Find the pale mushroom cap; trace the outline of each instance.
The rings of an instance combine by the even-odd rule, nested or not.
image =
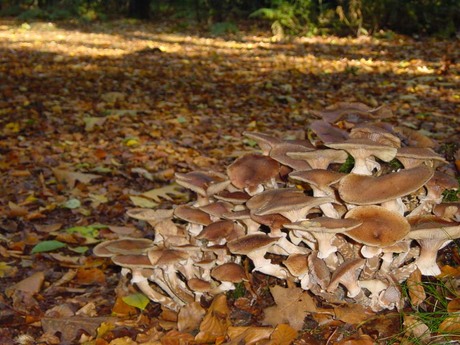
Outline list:
[[[237,283],[244,281],[242,280],[247,280],[247,276],[245,270],[241,265],[231,262],[215,267],[211,272],[211,276],[218,281],[224,282],[228,282]]]
[[[237,159],[231,164],[228,166],[227,171],[228,176],[234,186],[241,189],[248,188],[252,188],[264,183],[268,182],[279,174],[280,164],[272,158],[254,153],[249,153]]]
[[[401,240],[410,232],[410,226],[406,218],[396,212],[392,211],[380,206],[371,205],[367,206],[357,206],[346,213],[345,218],[356,219],[363,222],[361,225],[346,232],[345,235],[353,239],[358,242],[371,246],[383,247],[392,245]]]
[[[228,241],[227,245],[231,253],[235,254],[246,255],[256,250],[269,247],[280,239],[276,237],[270,237],[264,234],[252,234],[237,239],[229,242]]]
[[[433,175],[433,170],[427,166],[424,165],[413,168],[400,170],[400,171],[377,177],[355,174],[349,174],[340,180],[338,190],[340,197],[347,203],[359,205],[366,205],[380,203],[392,200],[407,195],[416,191],[424,185]]]
[[[363,222],[357,219],[348,219],[340,218],[340,219],[325,217],[318,217],[313,219],[305,220],[301,221],[290,224],[286,224],[286,228],[304,231],[315,232],[323,232],[338,233],[342,233],[360,226]]]
[[[219,185],[218,189],[222,190],[230,183],[227,179],[225,175],[216,172],[208,171],[194,171],[186,173],[176,173],[176,182],[180,185],[193,191],[203,196],[205,196],[214,193],[208,193],[208,189],[209,189],[213,186]]]
[[[395,157],[397,150],[395,147],[389,146],[384,145],[376,142],[369,139],[349,139],[339,143],[326,143],[325,145],[328,147],[340,150],[345,150],[352,156],[356,159],[357,158],[362,158],[372,156],[374,156],[386,162],[390,161]]]
[[[187,205],[179,205],[174,211],[174,215],[179,218],[194,224],[204,225],[208,225],[212,223],[212,221],[209,214],[197,208],[192,207]]]
[[[344,163],[349,155],[345,151],[341,150],[329,149],[322,149],[320,150],[309,151],[303,152],[288,152],[287,155],[295,159],[302,159],[306,161],[312,168],[319,168],[326,169],[329,164],[336,163]]]
[[[187,281],[187,285],[190,289],[191,290],[195,292],[209,292],[212,288],[212,284],[209,282],[205,280],[198,278],[192,278]]]
[[[396,148],[401,148],[401,142],[399,138],[395,135],[387,130],[379,126],[372,124],[365,124],[363,125],[358,125],[351,129],[350,134],[350,138],[355,139],[368,139],[386,146],[390,146]]]
[[[152,265],[157,266],[164,266],[173,265],[181,261],[185,260],[189,257],[188,253],[180,250],[161,248],[155,248],[150,250],[147,254],[150,261]]]
[[[105,257],[109,257],[118,254],[141,254],[147,251],[152,248],[154,244],[152,240],[141,238],[125,238],[121,239],[113,240],[103,242],[99,244],[93,248],[93,252],[96,256]]]
[[[408,146],[399,148],[397,152],[396,157],[406,168],[410,168],[410,166],[406,166],[405,162],[411,160],[418,160],[421,164],[428,161],[436,161],[442,163],[447,163],[445,159],[430,148],[418,147],[412,147]]]

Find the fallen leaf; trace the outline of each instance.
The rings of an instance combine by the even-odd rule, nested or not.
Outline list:
[[[162,187],[150,190],[141,194],[143,196],[153,200],[158,203],[162,202],[162,200],[166,200],[171,201],[173,200],[171,196],[179,197],[181,198],[187,195],[183,192],[181,190],[182,187],[177,184],[173,184]]]
[[[409,294],[410,300],[413,306],[418,306],[425,301],[426,297],[426,293],[421,280],[422,276],[420,271],[421,270],[417,269],[411,273],[406,282]]]
[[[189,344],[195,341],[193,335],[175,330],[172,330],[167,333],[161,338],[161,344],[164,345],[178,345]]]
[[[62,248],[68,246],[64,243],[56,240],[51,240],[47,241],[43,241],[34,246],[31,251],[31,254],[41,253],[42,252],[47,252]]]
[[[80,268],[77,270],[76,281],[77,283],[81,285],[89,285],[100,284],[102,285],[106,283],[105,275],[103,271],[97,268]]]
[[[286,324],[278,324],[275,329],[270,336],[270,340],[271,340],[270,344],[273,345],[288,345],[292,343],[297,337],[298,334],[296,330]]]
[[[350,324],[355,325],[367,320],[375,314],[369,309],[359,304],[351,303],[344,304],[334,307],[334,311],[336,319],[344,322]]]
[[[192,302],[194,303],[189,303],[180,309],[178,316],[177,327],[180,332],[192,332],[198,329],[201,322],[206,312],[204,308],[200,304],[199,302]]]
[[[348,337],[339,342],[337,345],[374,345],[375,343],[373,339],[370,336],[366,335],[360,335],[356,336]]]
[[[9,287],[5,290],[5,294],[10,298],[14,292],[19,291],[28,293],[32,295],[39,292],[45,279],[44,272],[37,272]]]
[[[60,169],[54,168],[56,169],[52,169],[53,172],[56,177],[59,181],[64,182],[67,186],[68,188],[73,189],[77,181],[82,183],[85,184],[89,184],[92,180],[102,177],[99,175],[91,174],[87,173],[75,172],[67,170]]]
[[[227,330],[230,325],[229,316],[229,309],[227,305],[227,299],[225,295],[221,294],[216,296],[210,306],[204,318],[199,327],[200,332],[195,336],[195,341],[199,343],[203,343],[216,342],[217,339],[225,337]]]
[[[280,286],[275,286],[270,288],[270,291],[275,301],[276,305],[271,307],[269,307],[264,310],[265,316],[262,322],[269,325],[275,326],[283,323],[287,323],[296,330],[300,330],[303,326],[304,320],[307,314],[316,312],[317,308],[313,298],[305,291],[300,288],[295,287],[291,288],[284,288]]]
[[[137,308],[141,310],[143,310],[146,308],[150,301],[144,294],[140,293],[135,293],[122,297],[123,302],[130,306],[136,307]]]
[[[262,340],[268,340],[274,329],[270,327],[256,327],[228,327],[228,336],[231,340],[227,345],[235,345],[244,343],[245,344],[255,344]]]
[[[131,196],[129,197],[131,201],[135,206],[143,208],[155,208],[159,204],[149,199],[139,196]]]

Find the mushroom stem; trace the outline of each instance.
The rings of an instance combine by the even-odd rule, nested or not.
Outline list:
[[[423,275],[428,276],[436,276],[442,272],[436,262],[437,252],[443,247],[453,240],[437,239],[418,239],[417,241],[420,245],[421,249],[420,251],[420,255],[415,262],[417,266]]]

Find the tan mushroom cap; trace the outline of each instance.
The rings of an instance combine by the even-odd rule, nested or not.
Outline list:
[[[287,228],[303,231],[316,232],[343,233],[359,226],[363,223],[361,220],[348,218],[350,219],[339,218],[341,219],[325,217],[317,217],[315,218],[284,225]]]
[[[173,210],[159,209],[156,210],[144,208],[132,208],[125,213],[130,217],[135,219],[142,220],[154,223],[159,222],[165,220],[171,219],[173,215]]]
[[[247,280],[247,276],[245,270],[241,265],[231,262],[225,263],[216,267],[211,270],[211,275],[214,279],[221,282],[225,282],[238,283],[244,281],[242,280]]]
[[[401,141],[397,136],[386,129],[374,124],[364,123],[366,124],[359,124],[350,130],[350,139],[368,139],[386,146],[390,146],[396,148],[401,148]]]
[[[270,237],[264,234],[251,234],[234,240],[227,243],[228,248],[232,254],[236,254],[243,255],[247,255],[254,251],[264,248],[268,248],[278,241],[279,237]]]
[[[327,289],[328,292],[332,292],[336,290],[339,284],[341,284],[347,288],[349,297],[354,297],[358,295],[361,289],[358,283],[359,270],[363,267],[365,263],[365,259],[358,258],[345,261],[342,265],[339,266],[332,276],[329,285]]]
[[[340,181],[346,174],[338,172],[332,170],[320,169],[311,169],[313,170],[301,171],[295,171],[289,174],[289,177],[294,180],[309,183],[307,184],[313,185],[319,189],[322,189]]]
[[[187,285],[190,289],[191,290],[195,292],[199,292],[203,293],[208,292],[213,288],[212,283],[205,280],[198,278],[192,278],[187,281]]]
[[[179,205],[174,211],[174,215],[179,218],[188,222],[195,224],[204,225],[208,225],[212,223],[212,221],[209,214],[197,208],[192,207],[187,205]]]
[[[244,130],[243,135],[248,138],[255,141],[261,149],[264,154],[268,154],[271,149],[274,145],[282,142],[282,140],[280,139],[264,133],[254,132],[245,131]]]
[[[411,227],[410,231],[405,238],[410,239],[420,240],[427,239],[431,239],[452,240],[460,237],[460,222],[455,222],[447,221],[434,215],[417,215],[419,216],[407,217],[408,221]]]
[[[127,255],[132,254],[141,254],[146,252],[153,247],[154,243],[152,240],[141,238],[122,238],[124,239],[111,240],[99,243],[98,245],[93,248],[94,255],[102,257],[109,257],[113,256],[117,254],[123,254]]]
[[[188,259],[190,255],[187,252],[179,250],[162,248],[154,248],[149,250],[147,254],[150,261],[152,265],[157,266],[164,266],[173,265],[180,262]]]
[[[308,255],[306,254],[291,254],[287,259],[282,262],[293,276],[298,277],[302,275],[307,273],[309,270],[308,259]]]
[[[363,157],[374,156],[386,162],[390,161],[395,157],[397,150],[395,147],[384,145],[369,139],[349,139],[339,143],[326,143],[325,145],[328,147],[340,150],[345,150],[352,156],[356,159]]]
[[[432,178],[433,174],[433,170],[427,166],[424,165],[413,168],[400,170],[400,171],[377,177],[355,174],[349,174],[340,180],[338,190],[341,199],[350,204],[362,205],[366,205],[387,202],[414,192],[425,185],[424,184]]]
[[[288,152],[306,152],[315,150],[313,146],[308,142],[304,142],[309,144],[302,145],[290,143],[285,142],[277,144],[269,151],[269,156],[282,164],[294,169],[295,170],[306,170],[311,168],[309,164],[304,160],[295,159],[287,155]]]
[[[217,199],[224,201],[229,202],[236,205],[243,204],[250,198],[250,195],[243,191],[236,191],[232,192],[225,190],[213,196]]]
[[[195,192],[202,196],[207,196],[212,195],[221,191],[225,189],[230,183],[226,176],[220,173],[211,171],[193,171],[186,173],[176,173],[175,175],[177,184],[178,184]]]
[[[246,207],[253,212],[271,203],[283,195],[305,194],[302,191],[295,188],[280,188],[278,189],[274,189],[266,190],[251,197],[246,203]]]
[[[112,262],[117,265],[122,267],[134,269],[132,268],[153,268],[153,266],[150,261],[147,255],[139,255],[132,254],[128,255],[116,255],[112,258]]]
[[[292,158],[297,159],[302,159],[306,161],[313,169],[327,169],[330,164],[335,163],[344,163],[349,155],[345,151],[341,150],[329,149],[322,149],[318,150],[303,152],[288,152],[287,155]]]
[[[230,212],[233,208],[233,206],[230,202],[220,201],[216,201],[203,206],[199,207],[200,210],[205,212],[212,216],[216,217],[221,218],[223,214]]]
[[[341,142],[349,138],[349,135],[347,131],[332,125],[328,122],[323,120],[316,120],[312,121],[309,127],[318,137],[323,143],[328,142],[328,143],[337,142]]]
[[[435,205],[433,209],[433,213],[437,216],[442,218],[454,220],[456,219],[460,219],[460,202],[446,202],[448,203],[443,203]]]
[[[431,195],[434,197],[442,197],[442,193],[446,190],[457,189],[459,188],[459,183],[457,179],[445,173],[439,171],[435,171],[433,176],[425,185],[429,195]]]
[[[346,232],[345,235],[360,243],[371,246],[383,247],[392,245],[401,240],[410,232],[410,226],[405,217],[396,212],[392,211],[380,206],[369,205],[367,206],[357,206],[346,213],[345,218],[349,219],[350,218],[362,221],[361,225]]]
[[[319,116],[330,123],[334,123],[341,120],[345,120],[349,122],[357,123],[362,122],[363,119],[382,119],[387,118],[393,116],[391,109],[384,105],[377,108],[371,108],[365,104],[357,102],[339,102],[321,111],[314,111],[313,113]]]
[[[195,238],[205,240],[212,242],[218,242],[236,237],[240,237],[244,234],[244,230],[241,226],[230,220],[220,220],[222,221],[217,221],[206,226]]]
[[[398,149],[396,156],[397,159],[402,163],[405,168],[409,168],[417,166],[421,164],[426,164],[432,167],[437,163],[446,164],[447,162],[444,158],[431,149],[422,147],[411,147],[403,147]]]
[[[272,158],[258,154],[253,153],[249,153],[237,159],[231,164],[228,166],[227,171],[228,176],[235,187],[242,189],[247,188],[251,189],[256,187],[261,184],[268,182],[279,174],[280,164]]]

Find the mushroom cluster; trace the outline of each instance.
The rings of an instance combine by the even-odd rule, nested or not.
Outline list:
[[[234,289],[236,283],[248,280],[248,272],[242,267],[242,259],[247,258],[251,272],[258,272],[291,282],[330,302],[348,300],[363,304],[376,311],[401,307],[402,300],[400,284],[417,268],[424,276],[435,276],[441,273],[436,261],[437,252],[460,235],[459,203],[442,203],[444,190],[458,189],[458,184],[446,161],[433,150],[433,142],[414,131],[393,126],[386,120],[393,115],[387,107],[372,109],[360,103],[342,103],[316,114],[322,118],[311,123],[311,140],[283,140],[263,133],[245,132],[243,136],[257,143],[261,151],[244,154],[228,166],[225,174],[203,171],[176,174],[177,183],[196,193],[197,197],[193,203],[180,205],[171,210],[131,209],[128,213],[130,217],[148,222],[155,230],[154,240],[129,238],[103,242],[94,248],[95,255],[109,257],[121,267],[123,275],[130,272],[132,282],[153,301],[176,311],[187,303]],[[343,172],[344,162],[353,162],[351,172]]]

